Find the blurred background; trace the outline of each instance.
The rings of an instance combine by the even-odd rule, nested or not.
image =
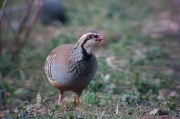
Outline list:
[[[86,29],[95,29],[106,38],[106,41],[102,42],[94,49],[98,62],[98,69],[96,74],[90,85],[84,91],[82,95],[89,92],[98,93],[107,93],[111,95],[122,95],[125,93],[131,93],[135,91],[148,101],[157,101],[166,100],[173,96],[175,97],[180,95],[180,6],[180,0],[94,0],[87,1],[83,0],[27,0],[1,0],[1,10],[3,17],[1,14],[1,28],[0,51],[0,107],[7,108],[11,108],[20,104],[25,101],[34,102],[37,94],[40,93],[45,98],[49,99],[56,105],[58,97],[58,91],[50,85],[46,77],[44,71],[44,63],[47,56],[51,50],[60,45],[71,43],[76,43],[77,39],[82,31]]]

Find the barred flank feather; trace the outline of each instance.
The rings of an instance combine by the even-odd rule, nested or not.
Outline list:
[[[52,76],[52,67],[51,69],[52,63],[53,61],[55,56],[57,55],[55,54],[51,55],[51,54],[47,57],[45,66],[44,69],[45,67],[45,72],[47,76],[47,77],[49,80],[53,80],[54,81],[53,77]]]

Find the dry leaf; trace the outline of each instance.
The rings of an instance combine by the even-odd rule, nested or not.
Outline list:
[[[160,110],[158,109],[153,109],[150,113],[149,111],[149,115],[153,115],[158,114],[156,113]]]

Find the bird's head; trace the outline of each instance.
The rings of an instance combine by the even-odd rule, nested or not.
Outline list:
[[[97,31],[93,30],[86,30],[82,32],[80,36],[78,41],[79,45],[80,45],[85,49],[88,54],[91,54],[92,52],[93,47],[97,44],[102,40],[105,40],[104,37],[101,36]]]

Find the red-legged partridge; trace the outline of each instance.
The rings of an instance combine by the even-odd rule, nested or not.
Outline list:
[[[91,81],[94,76],[96,72],[97,67],[97,63],[95,55],[92,52],[93,47],[97,44],[102,40],[104,40],[104,39],[97,31],[93,30],[87,30],[83,32],[82,32],[76,44],[66,44],[58,47],[53,50],[49,55],[46,60],[45,65],[45,72],[48,79],[53,86],[58,89],[59,93],[59,98],[58,105],[61,102],[63,93],[70,90],[76,93],[76,102],[79,102],[79,98],[84,88],[86,88]]]

